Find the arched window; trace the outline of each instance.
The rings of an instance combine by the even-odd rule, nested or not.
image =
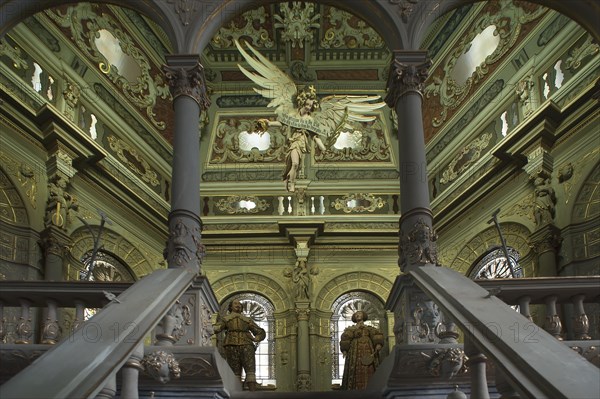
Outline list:
[[[126,265],[110,253],[102,251],[97,251],[92,268],[91,260],[93,251],[91,250],[83,255],[80,260],[85,265],[85,269],[79,272],[79,279],[86,281],[111,282],[132,282],[135,280],[134,276]],[[93,308],[86,308],[84,311],[84,319],[87,320],[97,313],[97,309]]]
[[[502,248],[494,248],[486,254],[474,265],[469,274],[470,279],[484,279],[507,278],[513,278],[511,271]],[[509,259],[515,274],[514,277],[519,278],[523,277],[523,271],[518,263],[520,256],[518,252],[514,248],[508,247],[507,250]]]
[[[374,295],[366,292],[358,291],[347,293],[339,297],[334,303],[332,307],[333,314],[331,320],[331,328],[332,334],[331,338],[332,352],[332,384],[335,385],[341,384],[344,368],[344,364],[345,360],[341,353],[339,344],[341,336],[345,328],[354,324],[351,319],[353,314],[359,310],[365,311],[369,318],[365,323],[379,329],[385,335],[387,327],[386,325],[384,304]],[[384,356],[387,345],[379,352]]]
[[[79,280],[110,282],[125,282],[134,281],[135,279],[127,266],[116,257],[110,253],[103,251],[98,251],[95,258],[93,268],[91,264],[92,251],[90,250],[84,254],[80,260],[86,266],[85,270],[79,272]]]
[[[271,385],[275,385],[276,381],[275,374],[275,362],[274,358],[275,354],[275,332],[274,307],[268,299],[260,295],[252,293],[239,293],[228,298],[220,305],[220,314],[227,315],[229,304],[236,299],[240,301],[242,305],[242,313],[246,316],[251,317],[257,325],[265,330],[266,334],[266,338],[260,342],[255,352],[256,366],[256,377],[257,383],[263,386]],[[219,349],[223,355],[221,344],[223,340],[219,338]],[[242,370],[242,379],[245,379],[245,374]]]

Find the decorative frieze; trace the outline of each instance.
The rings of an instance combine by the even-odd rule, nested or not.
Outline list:
[[[485,133],[463,148],[459,153],[450,163],[443,172],[440,181],[441,184],[447,184],[453,181],[457,178],[479,160],[484,149],[487,148],[493,136],[491,133]]]
[[[361,213],[365,212],[372,213],[379,209],[383,208],[386,203],[387,202],[380,197],[376,197],[372,194],[366,193],[358,193],[354,194],[348,194],[331,202],[331,206],[336,210],[340,210],[346,213]]]
[[[324,33],[320,43],[321,48],[336,48],[351,49],[359,47],[374,48],[382,48],[384,44],[383,40],[372,27],[368,26],[366,23],[350,13],[329,6],[323,22],[330,26]]]
[[[143,181],[154,187],[158,186],[160,184],[157,173],[152,169],[147,161],[139,154],[137,150],[122,140],[115,136],[112,135],[107,138],[110,148],[115,152],[117,156],[128,168],[130,170],[137,174]]]

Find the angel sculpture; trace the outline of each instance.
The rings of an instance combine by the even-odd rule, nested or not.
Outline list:
[[[334,144],[343,129],[353,129],[349,122],[370,122],[376,117],[368,114],[384,106],[384,102],[372,102],[381,99],[378,95],[370,96],[332,95],[319,99],[313,84],[299,91],[292,79],[250,45],[246,44],[255,57],[248,54],[236,39],[236,46],[246,61],[256,72],[251,72],[238,64],[240,71],[261,88],[253,88],[257,93],[271,100],[267,107],[275,107],[277,120],[259,119],[256,125],[257,131],[262,134],[271,126],[283,127],[288,138],[288,147],[283,175],[287,191],[295,192],[296,177],[303,177],[304,156],[310,149],[311,138],[323,152]]]

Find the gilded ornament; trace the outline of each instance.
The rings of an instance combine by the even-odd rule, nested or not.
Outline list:
[[[441,184],[447,184],[453,181],[457,178],[479,160],[483,151],[489,144],[493,136],[491,133],[484,133],[484,134],[463,148],[455,158],[450,163],[446,169],[442,174],[440,181]],[[456,165],[460,165],[458,170]]]
[[[215,47],[223,49],[233,47],[235,41],[243,37],[248,37],[252,39],[252,43],[258,46],[266,48],[271,48],[275,45],[271,39],[267,30],[264,25],[267,21],[269,16],[264,7],[262,6],[246,12],[241,16],[244,21],[243,27],[237,26],[236,21],[231,21],[229,25],[221,27],[217,33],[212,39],[211,44]],[[257,29],[255,23],[259,24]]]
[[[571,55],[566,59],[565,64],[565,68],[571,70],[575,70],[579,68],[583,60],[588,57],[596,55],[600,52],[600,46],[598,43],[594,43],[591,35],[588,35],[585,42],[581,46],[576,48],[571,51]]]
[[[145,109],[146,115],[156,128],[162,130],[166,128],[165,122],[156,120],[155,108],[157,97],[165,99],[169,95],[161,81],[153,79],[150,75],[152,67],[144,53],[127,33],[122,29],[120,24],[108,13],[97,14],[98,6],[90,3],[79,3],[74,6],[69,6],[63,15],[59,9],[44,11],[46,15],[62,28],[69,29],[74,42],[90,59],[98,64],[101,71],[120,89],[122,93],[132,104],[141,109]],[[108,32],[118,43],[123,54],[132,58],[139,69],[139,74],[134,82],[119,73],[118,68],[110,68],[110,63],[97,46],[97,42],[102,32]]]
[[[383,39],[377,34],[375,30],[367,25],[364,21],[360,20],[351,24],[355,17],[351,14],[345,11],[330,7],[325,19],[332,25],[324,34],[324,36],[320,43],[321,47],[326,48],[355,48],[359,47],[376,48],[381,48],[384,44]]]
[[[388,80],[388,93],[384,101],[392,108],[395,108],[398,99],[402,96],[409,92],[415,92],[422,95],[424,89],[423,86],[425,81],[429,75],[429,69],[431,65],[430,59],[418,64],[407,64],[402,62],[398,59],[393,60]]]
[[[26,60],[21,57],[21,49],[15,46],[15,47],[10,46],[6,41],[6,39],[0,39],[0,55],[8,57],[13,63],[13,67],[17,69],[29,69],[29,67]]]
[[[202,110],[206,110],[210,105],[210,100],[207,94],[207,88],[203,68],[198,62],[196,65],[185,67],[163,65],[163,69],[174,100],[180,96],[188,96],[194,99],[199,105]]]
[[[354,194],[351,194],[338,198],[331,202],[331,205],[334,209],[343,211],[345,213],[358,213],[367,212],[372,213],[379,209],[383,208],[386,203],[387,202],[380,197],[376,197],[372,194],[364,193],[358,193]]]
[[[220,199],[216,204],[217,209],[228,214],[241,214],[256,213],[264,211],[269,208],[269,204],[266,200],[253,196],[245,196],[235,195]],[[244,206],[243,202],[247,204],[251,203],[254,206],[248,207]]]
[[[139,176],[145,182],[150,184],[151,186],[156,187],[160,184],[157,173],[153,170],[148,163],[137,151],[137,150],[115,136],[110,135],[108,138],[109,145],[112,150],[115,151],[118,157],[128,168]]]
[[[293,48],[297,47],[304,48],[304,42],[310,42],[313,38],[313,30],[320,28],[320,14],[315,14],[315,4],[311,3],[297,1],[293,1],[290,8],[289,3],[280,3],[280,7],[281,15],[275,14],[273,18],[277,21],[273,26],[277,29],[282,29],[281,38],[284,42],[290,43]]]
[[[181,375],[179,364],[172,353],[164,351],[156,351],[144,356],[141,362],[142,367],[146,373],[156,380],[164,384],[168,382],[172,379],[178,379]]]

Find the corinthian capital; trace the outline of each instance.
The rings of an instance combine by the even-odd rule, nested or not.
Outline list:
[[[194,99],[204,111],[210,106],[210,101],[207,94],[205,77],[204,73],[204,69],[198,61],[190,62],[190,57],[183,58],[174,56],[168,57],[168,65],[163,65],[163,69],[174,100],[180,96],[188,96]]]
[[[398,99],[405,94],[409,92],[415,92],[422,95],[423,87],[424,83],[428,76],[431,62],[426,56],[426,52],[411,52],[407,54],[400,54],[396,55],[392,63],[388,80],[388,93],[385,100],[389,107],[395,108]]]

